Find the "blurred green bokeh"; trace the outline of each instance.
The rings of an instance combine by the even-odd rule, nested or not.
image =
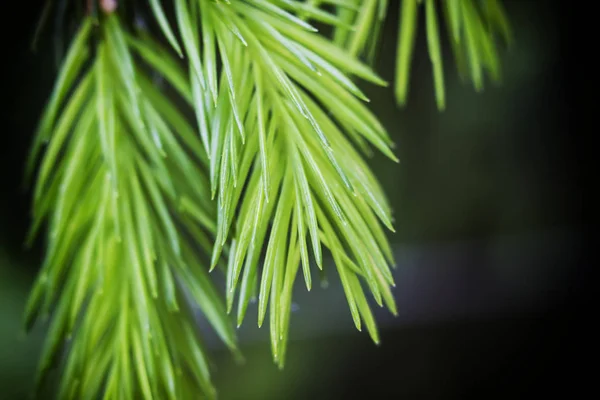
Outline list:
[[[39,328],[33,332],[31,336],[27,338],[23,335],[21,329],[22,314],[32,277],[22,271],[16,261],[11,260],[4,247],[0,242],[0,387],[1,397],[8,399],[21,399],[33,380],[35,368],[40,349],[42,335]]]

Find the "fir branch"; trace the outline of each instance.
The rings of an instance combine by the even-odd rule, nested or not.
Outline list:
[[[50,367],[57,363],[64,347],[69,349],[61,381],[60,398],[89,398],[104,392],[104,398],[190,398],[200,390],[208,397],[214,397],[206,356],[196,331],[192,309],[198,305],[226,345],[236,351],[235,336],[222,303],[205,270],[199,265],[197,245],[204,245],[204,251],[212,251],[210,237],[214,232],[214,208],[209,198],[209,182],[203,168],[201,142],[180,112],[157,90],[134,60],[127,35],[116,16],[102,18],[95,56],[87,63],[66,63],[59,80],[37,136],[48,143],[41,164],[36,188],[33,235],[45,220],[49,220],[48,252],[27,307],[26,326],[30,326],[39,314],[53,317],[40,365],[39,386]],[[89,52],[86,44],[93,29],[87,18],[73,41],[67,60],[77,60]],[[184,215],[176,212],[180,205],[190,203],[192,212]],[[149,54],[156,51],[137,41],[138,48]]]
[[[474,87],[478,91],[483,90],[483,71],[488,72],[493,82],[500,82],[500,63],[495,44],[495,39],[498,34],[502,35],[505,42],[510,44],[510,28],[500,0],[489,0],[482,2],[474,0],[444,0],[441,5],[457,67],[463,81],[468,74]],[[429,54],[432,65],[435,91],[438,109],[445,110],[445,90],[440,38],[438,24],[438,14],[435,0],[403,0],[401,11],[398,43],[397,72],[395,90],[397,100],[400,105],[405,105],[408,95],[410,67],[418,16],[418,3],[425,3],[427,37]],[[468,72],[465,67],[465,61],[469,63]]]
[[[425,24],[429,55],[432,66],[436,102],[439,110],[445,110],[446,100],[439,20],[444,19],[459,75],[464,81],[468,77],[477,91],[482,91],[484,71],[489,74],[493,82],[500,82],[501,67],[496,45],[496,37],[500,36],[507,45],[511,45],[512,37],[511,30],[506,14],[500,0],[442,0],[401,0],[398,30],[395,89],[396,100],[401,107],[407,102],[414,45],[417,33],[420,7],[425,7]],[[379,39],[389,2],[385,0],[350,0],[337,6],[337,13],[340,20],[353,26],[353,30],[336,25],[334,33],[334,41],[355,56],[365,56],[372,63]],[[442,18],[438,14],[442,9]]]
[[[388,266],[393,257],[380,223],[393,230],[391,212],[376,180],[347,138],[364,148],[371,144],[395,160],[386,131],[361,100],[368,100],[347,75],[354,75],[378,84],[385,84],[372,71],[289,11],[310,11],[311,7],[288,1],[240,0],[223,3],[204,0],[175,0],[177,23],[190,67],[190,78],[201,134],[210,159],[211,190],[218,202],[217,233],[211,266],[219,260],[224,244],[231,240],[226,294],[228,311],[232,309],[235,295],[239,291],[237,318],[241,325],[251,296],[258,292],[260,326],[269,306],[273,357],[283,367],[293,285],[301,264],[307,289],[312,285],[308,240],[316,265],[322,269],[322,244],[333,253],[356,326],[360,329],[361,316],[373,339],[378,342],[377,330],[358,277],[366,284],[380,306],[384,302],[395,313],[395,306],[390,290],[393,281]],[[258,267],[262,250],[266,250],[262,273]],[[198,33],[202,39],[202,54],[198,49]]]

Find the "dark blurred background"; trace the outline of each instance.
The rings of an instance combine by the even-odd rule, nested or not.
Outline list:
[[[505,1],[515,31],[515,47],[503,53],[503,83],[499,88],[489,84],[481,95],[459,81],[448,51],[446,66],[448,108],[443,114],[436,111],[424,29],[419,33],[408,108],[396,109],[392,91],[364,86],[374,109],[394,137],[401,162],[398,166],[377,155],[371,162],[395,209],[397,234],[390,236],[398,260],[395,294],[400,314],[396,319],[378,308],[377,313],[383,343],[376,347],[365,333],[355,332],[340,284],[331,278],[329,288],[316,288],[309,294],[298,286],[286,368],[280,372],[271,361],[267,330],[254,328],[253,308],[239,332],[246,363],[238,366],[207,331],[216,382],[222,399],[284,399],[401,398],[409,399],[522,398],[561,392],[572,397],[581,389],[578,374],[583,365],[575,357],[584,336],[574,336],[576,308],[582,288],[581,267],[587,263],[583,256],[583,202],[580,134],[571,119],[565,55],[570,28],[567,6],[560,8],[560,2]],[[26,252],[22,245],[28,225],[29,193],[21,189],[24,163],[32,134],[55,77],[52,42],[45,37],[42,49],[32,54],[30,43],[41,8],[33,1],[21,9],[3,13],[4,66],[9,68],[2,76],[2,134],[0,162],[0,399],[22,399],[30,389],[45,327],[22,338],[20,322],[26,296],[41,262],[42,245]],[[393,80],[397,7],[395,3],[388,19],[377,67],[385,79]]]

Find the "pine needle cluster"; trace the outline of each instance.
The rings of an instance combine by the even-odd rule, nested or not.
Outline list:
[[[324,269],[324,253],[332,256],[356,329],[365,328],[375,343],[380,341],[369,298],[396,314],[391,270],[394,260],[385,230],[394,231],[392,212],[381,187],[364,160],[373,148],[397,162],[389,135],[370,108],[357,80],[383,86],[387,84],[371,69],[389,5],[385,0],[161,0],[119,1],[87,1],[87,7],[75,13],[78,23],[35,137],[28,174],[36,173],[31,241],[43,228],[47,233],[47,252],[26,309],[26,329],[40,317],[52,318],[38,373],[38,389],[51,368],[61,365],[59,398],[160,399],[215,398],[209,364],[193,315],[199,309],[225,344],[238,356],[234,326],[242,324],[251,299],[258,299],[258,326],[268,319],[274,362],[284,367],[294,283],[300,274],[308,291],[313,287],[313,274]],[[401,0],[395,89],[399,104],[405,103],[419,8],[424,8],[438,107],[446,105],[437,7],[442,8],[459,70],[481,89],[484,70],[499,79],[499,62],[494,43],[497,32],[510,41],[510,29],[498,0]],[[226,283],[224,297],[208,273],[223,273]],[[315,26],[332,26],[332,37],[324,35]],[[62,0],[63,7],[82,8],[80,3]]]

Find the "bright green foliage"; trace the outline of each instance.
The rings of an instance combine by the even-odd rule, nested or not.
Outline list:
[[[259,320],[261,326],[269,304],[273,356],[282,366],[290,312],[293,285],[301,263],[306,286],[310,290],[312,283],[308,241],[317,267],[322,268],[322,244],[337,253],[351,254],[348,260],[337,265],[357,328],[361,327],[360,314],[373,338],[377,342],[377,331],[358,278],[363,278],[379,305],[384,298],[390,309],[394,309],[390,288],[393,283],[388,264],[391,260],[391,252],[378,218],[391,229],[390,211],[379,185],[346,137],[345,132],[360,146],[373,145],[394,159],[388,147],[391,143],[383,127],[365,106],[365,97],[346,74],[356,75],[379,84],[383,83],[372,71],[343,52],[309,25],[280,9],[278,18],[273,16],[271,2],[232,1],[227,5],[205,0],[198,0],[195,15],[184,0],[176,2],[179,27],[190,63],[192,85],[197,81],[195,104],[200,121],[200,132],[204,130],[202,118],[206,115],[211,122],[205,135],[210,156],[211,187],[218,204],[217,237],[213,252],[213,267],[218,260],[223,246],[229,238],[232,242],[226,290],[228,309],[232,309],[235,292],[239,288],[237,320],[240,325],[250,299],[258,284]],[[198,24],[201,28],[204,50],[201,63],[194,32]],[[262,264],[258,258],[264,248],[266,255]],[[223,67],[218,75],[216,66],[220,63]]]
[[[507,44],[511,43],[511,31],[501,0],[401,0],[398,30],[395,94],[399,105],[405,105],[408,97],[410,69],[413,57],[414,45],[417,34],[420,8],[425,8],[425,26],[429,56],[431,61],[437,106],[441,110],[445,109],[446,102],[441,44],[440,23],[445,23],[459,74],[464,81],[468,76],[477,91],[483,90],[483,71],[488,72],[492,80],[496,82],[500,80],[500,63],[495,43],[498,35]],[[338,26],[334,34],[335,42],[347,49],[353,55],[364,55],[371,64],[381,36],[379,34],[386,15],[386,9],[392,3],[387,0],[349,0],[338,6],[338,16],[347,25],[354,26],[354,31],[344,26]],[[439,15],[441,11],[444,21]]]
[[[349,53],[356,57],[359,56],[365,56],[371,65],[374,61],[379,40],[381,39],[381,31],[386,17],[389,0],[350,0],[341,2],[337,7],[337,14],[344,25],[335,27],[334,38],[335,43],[342,47],[347,49]]]
[[[230,317],[237,295],[236,320],[240,326],[252,297],[258,297],[258,325],[268,316],[273,358],[283,368],[295,278],[301,274],[308,291],[313,285],[313,273],[323,269],[324,255],[331,254],[357,329],[365,327],[375,342],[380,341],[368,298],[396,313],[390,267],[394,261],[384,228],[394,231],[392,214],[383,192],[363,158],[374,147],[396,162],[387,132],[368,107],[368,100],[353,80],[358,79],[377,85],[387,84],[359,58],[372,59],[389,3],[381,0],[171,0],[149,0],[147,7],[169,48],[159,44],[150,32],[130,26],[120,11],[85,16],[65,58],[34,142],[29,172],[39,169],[34,196],[32,239],[45,222],[48,226],[47,254],[26,310],[28,328],[39,315],[53,318],[41,362],[39,383],[66,351],[59,398],[156,399],[215,397],[206,357],[196,330],[194,312],[198,307],[227,346],[237,355],[233,324]],[[474,83],[480,82],[483,67],[498,74],[491,25],[508,35],[507,23],[497,1],[488,1],[483,15],[472,0],[444,1],[457,56],[466,48]],[[396,89],[399,100],[405,99],[419,4],[414,0],[402,0]],[[425,4],[429,52],[433,61],[438,105],[444,107],[442,62],[435,1],[426,0]],[[226,274],[225,302],[212,284],[208,273],[215,269]],[[315,22],[335,28],[332,39],[318,33]]]
[[[27,326],[40,313],[45,316],[54,308],[54,314],[40,368],[39,384],[47,371],[61,356],[60,350],[68,345],[69,352],[61,382],[61,398],[93,398],[106,386],[105,398],[189,398],[200,389],[209,397],[214,394],[206,359],[198,337],[188,297],[200,308],[227,346],[235,350],[235,336],[221,300],[197,254],[198,246],[211,251],[215,209],[210,200],[206,161],[201,142],[182,114],[168,102],[134,60],[130,41],[115,16],[104,19],[100,28],[93,27],[88,19],[84,22],[71,47],[53,96],[37,136],[48,143],[40,169],[35,195],[35,230],[45,218],[49,221],[49,244],[47,256],[27,307]],[[147,43],[135,42],[143,55],[159,57],[165,65],[174,63],[165,53]],[[87,45],[91,31],[97,29],[100,37],[92,60]],[[177,213],[180,204],[189,207],[189,213]],[[184,79],[181,88],[190,94]],[[174,66],[173,74],[181,74]]]
[[[504,12],[499,0],[445,0],[438,6],[436,0],[402,0],[399,29],[395,93],[399,104],[405,105],[408,94],[410,67],[417,27],[419,2],[424,5],[426,16],[426,30],[429,54],[432,66],[437,105],[440,110],[446,109],[445,91],[439,28],[438,8],[442,8],[449,34],[450,41],[459,73],[463,81],[468,74],[477,92],[483,89],[483,71],[486,69],[493,81],[500,81],[500,65],[495,44],[495,37],[499,32],[506,42],[510,42],[510,29]]]

